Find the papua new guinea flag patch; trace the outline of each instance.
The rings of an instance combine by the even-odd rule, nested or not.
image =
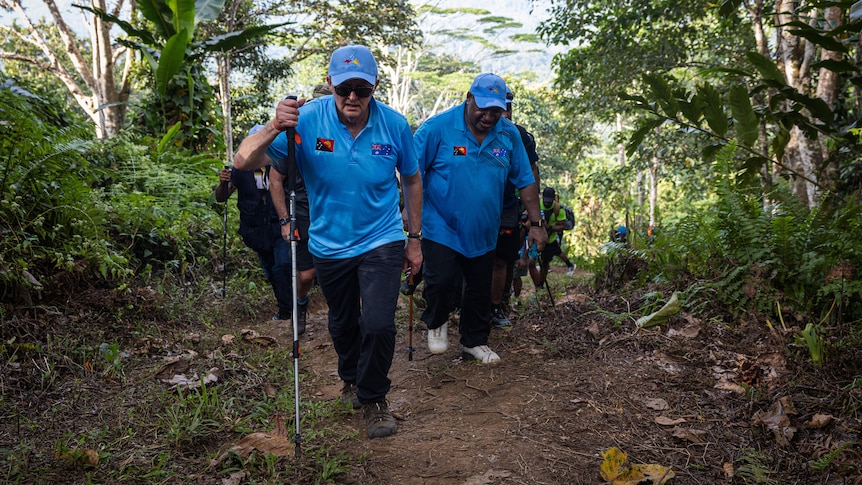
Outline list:
[[[454,156],[466,156],[467,152],[466,146],[455,146],[453,152]]]
[[[334,139],[317,138],[316,143],[316,151],[333,152],[334,150]]]

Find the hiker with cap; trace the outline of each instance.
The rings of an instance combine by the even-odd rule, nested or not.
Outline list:
[[[521,234],[521,226],[519,219],[522,213],[522,206],[517,190],[513,184],[507,181],[503,196],[503,202],[494,260],[491,288],[491,322],[496,329],[511,326],[511,322],[508,317],[507,304],[509,290],[513,287],[515,263],[520,257],[525,235]],[[532,173],[536,182],[536,187],[540,186],[539,179],[539,172],[537,162],[539,158],[534,137],[522,126],[515,123],[527,153]],[[512,120],[512,111],[514,96],[512,90],[507,88],[506,97],[506,109],[502,115],[507,119]]]
[[[308,196],[304,181],[300,173],[296,170],[294,188],[296,211],[296,226],[299,236],[296,242],[297,290],[297,334],[302,335],[306,332],[309,301],[309,293],[314,283],[316,274],[312,256],[308,247],[308,231],[310,223]],[[289,219],[289,188],[285,181],[287,174],[274,169],[271,179],[270,189],[276,191],[271,195],[278,215],[278,226],[275,230],[279,236],[274,246],[275,260],[275,274],[281,288],[285,288],[288,303],[280,306],[279,312],[273,319],[290,319],[292,315],[292,256],[289,235],[290,228]],[[312,99],[331,94],[327,84],[316,84],[312,93]]]
[[[275,116],[260,133],[245,140],[237,152],[235,164],[242,167],[266,165],[270,160],[277,169],[286,162],[288,144],[284,130],[295,127],[296,162],[307,187],[310,208],[309,249],[312,254],[319,284],[329,306],[329,330],[338,359],[338,374],[343,382],[342,399],[363,411],[369,438],[378,438],[395,434],[398,426],[385,401],[391,385],[388,374],[393,360],[396,334],[395,317],[401,273],[418,269],[422,266],[421,237],[422,197],[421,180],[413,149],[411,130],[405,117],[372,97],[379,83],[376,59],[368,48],[360,45],[349,45],[335,50],[330,60],[327,83],[333,94],[310,101],[286,99],[277,104]],[[402,228],[396,170],[400,173],[408,216],[407,244]]]
[[[566,220],[566,215],[565,211],[560,204],[554,187],[545,187],[542,192],[541,207],[542,212],[548,234],[547,240],[547,244],[540,254],[540,271],[539,286],[544,285],[551,262],[555,256],[560,258],[567,266],[567,273],[571,275],[574,271],[574,266],[571,262],[566,254],[562,249],[561,243]]]
[[[313,262],[313,258],[308,248],[308,230],[310,225],[308,196],[305,184],[300,173],[296,170],[294,190],[296,209],[296,228],[299,234],[296,244],[297,286],[297,334],[302,335],[306,332],[309,301],[309,293],[314,283],[316,273]],[[272,197],[277,213],[286,216],[277,218],[278,222],[276,233],[280,234],[275,244],[275,274],[281,287],[286,287],[286,295],[289,303],[281,306],[279,312],[273,319],[290,319],[292,315],[292,256],[289,237],[289,189],[285,181],[286,174],[275,170],[272,174],[271,190],[275,190]],[[322,83],[315,86],[312,93],[312,98],[330,95],[328,85]]]
[[[270,165],[254,170],[240,170],[234,167],[226,167],[219,171],[219,183],[213,188],[214,199],[220,203],[226,202],[233,193],[237,192],[237,206],[240,218],[238,233],[247,247],[255,251],[261,263],[265,276],[272,287],[279,309],[275,316],[276,320],[285,310],[289,311],[291,307],[291,290],[279,286],[279,280],[273,277],[275,262],[273,247],[277,242],[273,225],[277,220],[277,215],[269,193],[269,181]],[[253,134],[262,129],[264,125],[256,125],[250,130],[249,135]]]
[[[506,83],[497,75],[486,73],[474,78],[464,102],[425,121],[414,134],[415,147],[422,176],[423,196],[422,247],[425,264],[423,271],[426,306],[421,318],[428,328],[428,349],[436,355],[448,350],[448,320],[456,294],[463,287],[459,325],[462,357],[484,363],[496,363],[501,359],[488,345],[490,330],[490,288],[504,191],[507,181],[518,187],[530,221],[529,239],[542,248],[547,238],[539,208],[538,190],[520,134],[512,122],[502,117],[506,107]]]

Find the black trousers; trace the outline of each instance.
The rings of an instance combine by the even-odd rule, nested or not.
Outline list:
[[[357,384],[357,396],[361,403],[382,401],[389,391],[391,384],[388,374],[394,356],[396,332],[395,315],[399,292],[401,270],[403,265],[404,243],[399,241],[381,246],[359,256],[346,259],[329,259],[314,257],[314,263],[319,284],[329,307],[329,330],[338,359],[338,374],[343,381]]]
[[[423,294],[426,301],[426,308],[423,313],[421,319],[429,329],[435,329],[447,322],[450,313],[454,310],[457,292],[463,288],[459,326],[460,342],[465,347],[487,345],[490,332],[490,290],[495,250],[480,256],[469,258],[444,245],[425,239],[422,241],[423,257],[423,276],[425,283]]]

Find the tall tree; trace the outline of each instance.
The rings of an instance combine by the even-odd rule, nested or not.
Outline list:
[[[125,47],[114,47],[111,31],[113,24],[97,15],[81,12],[89,31],[89,42],[81,43],[64,18],[54,0],[42,0],[50,13],[57,33],[62,40],[65,49],[60,51],[51,47],[46,40],[50,34],[38,28],[22,5],[21,0],[0,0],[0,8],[15,12],[22,26],[14,25],[10,27],[0,25],[0,30],[7,38],[11,37],[38,48],[38,54],[28,55],[18,51],[0,51],[0,59],[26,63],[41,71],[49,73],[60,80],[84,112],[94,122],[96,135],[100,138],[112,136],[123,128],[130,87],[129,75],[133,64],[133,59]],[[105,0],[92,0],[92,6],[117,16],[124,8],[124,0],[119,0],[110,8]],[[133,9],[133,5],[125,8]]]
[[[623,0],[612,2],[598,2],[591,0],[552,0],[549,19],[540,25],[539,32],[548,44],[572,46],[553,60],[558,74],[555,83],[561,101],[578,113],[586,113],[612,123],[620,108],[619,94],[637,84],[642,74],[667,72],[680,67],[713,67],[722,65],[727,59],[740,55],[751,44],[750,38],[739,34],[739,20],[718,18],[705,2],[698,0]]]

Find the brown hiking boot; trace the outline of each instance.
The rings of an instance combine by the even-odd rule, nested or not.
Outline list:
[[[357,397],[357,385],[354,383],[349,383],[345,382],[343,387],[341,391],[341,401],[352,406],[353,409],[358,409],[362,406]]]
[[[397,433],[397,424],[395,419],[388,409],[388,403],[385,401],[366,403],[363,406],[363,413],[366,423],[369,438],[376,438],[389,436]]]

